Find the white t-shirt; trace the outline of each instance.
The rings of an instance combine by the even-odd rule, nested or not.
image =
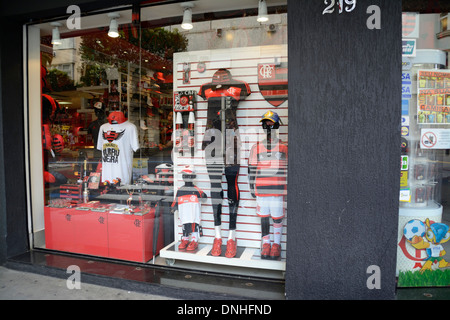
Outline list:
[[[132,175],[133,152],[139,149],[138,135],[136,126],[128,121],[124,122],[119,124],[112,124],[108,123],[104,124],[100,127],[97,145],[97,149],[102,151],[102,182],[107,180],[111,181],[120,177],[122,184],[130,184]]]

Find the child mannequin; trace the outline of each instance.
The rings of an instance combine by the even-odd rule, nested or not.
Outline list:
[[[195,177],[194,169],[190,166],[185,166],[181,172],[185,184],[178,189],[173,203],[172,204],[172,212],[178,211],[183,230],[183,234],[177,250],[183,250],[192,251],[197,249],[201,230],[200,226],[201,216],[201,201],[206,198],[206,194],[203,191],[193,184]]]

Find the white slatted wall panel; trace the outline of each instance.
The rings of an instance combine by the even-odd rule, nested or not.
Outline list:
[[[276,57],[281,62],[287,62],[287,46],[283,45],[270,46],[239,48],[177,53],[174,56],[174,91],[191,90],[199,91],[201,85],[211,82],[213,74],[220,68],[225,68],[230,71],[234,79],[247,82],[251,90],[251,94],[239,103],[237,114],[242,143],[240,172],[238,182],[240,193],[240,200],[238,212],[236,236],[238,246],[260,248],[261,243],[260,218],[255,214],[256,203],[249,191],[249,187],[247,171],[248,155],[250,149],[261,137],[262,132],[259,121],[262,115],[268,110],[272,110],[278,113],[283,123],[279,130],[279,137],[287,143],[288,107],[287,100],[277,108],[273,106],[263,98],[258,87],[257,64],[262,63],[273,63]],[[202,206],[202,218],[203,236],[200,240],[201,243],[212,244],[214,236],[214,221],[211,204],[209,179],[204,160],[204,153],[201,149],[201,144],[205,130],[208,103],[197,95],[196,124],[196,149],[194,158],[174,155],[175,191],[184,183],[178,173],[183,166],[189,164],[195,165],[197,177],[194,183],[208,195],[208,199]],[[224,199],[222,213],[222,232],[223,242],[225,245],[228,235],[228,223],[229,219],[225,177],[223,176]],[[183,63],[191,63],[190,83],[183,85]],[[284,224],[282,236],[282,257],[285,258],[286,242],[286,218]],[[197,65],[200,61],[206,63],[206,71],[202,73],[197,72]],[[182,233],[180,225],[175,225],[176,240],[180,239]]]

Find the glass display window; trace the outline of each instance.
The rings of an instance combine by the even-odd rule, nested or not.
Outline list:
[[[283,278],[286,258],[287,213],[288,103],[287,1],[267,1],[267,13],[258,12],[257,3],[234,1],[196,1],[192,3],[153,4],[80,17],[80,29],[70,30],[64,20],[29,25],[27,29],[28,45],[28,119],[33,245],[37,248],[150,264],[231,273],[258,274],[262,276]],[[268,21],[257,20],[267,15]]]
[[[397,265],[398,287],[450,286],[449,242],[450,236],[449,228],[450,222],[448,203],[449,195],[448,163],[449,145],[446,137],[449,133],[450,83],[447,52],[449,48],[447,35],[445,34],[447,14],[433,14],[403,13],[402,111],[402,125],[401,129],[402,143],[398,242]]]

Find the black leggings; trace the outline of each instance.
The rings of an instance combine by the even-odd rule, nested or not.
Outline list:
[[[239,200],[238,178],[240,165],[226,166],[222,164],[206,164],[211,186],[211,197],[213,209],[214,221],[214,226],[221,226],[221,221],[223,192],[221,183],[223,171],[224,171],[227,183],[227,190],[229,209],[230,216],[229,221],[229,230],[236,230],[236,223]]]

